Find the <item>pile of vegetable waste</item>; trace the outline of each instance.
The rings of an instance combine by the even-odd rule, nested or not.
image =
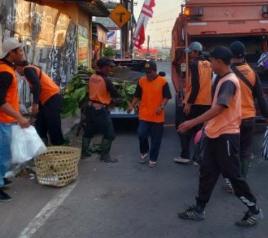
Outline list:
[[[90,77],[94,72],[93,70],[83,66],[79,66],[78,71],[68,83],[66,87],[63,92],[64,100],[63,112],[62,113],[63,117],[67,117],[75,115],[81,107],[83,105],[88,101],[88,81]],[[133,71],[126,67],[122,67],[114,67],[109,78],[112,82],[115,87],[118,91],[120,95],[120,99],[113,105],[116,107],[125,110],[127,110],[129,104],[132,100],[135,92],[137,83],[139,79],[144,74],[141,72]]]
[[[68,83],[66,87],[63,92],[64,101],[63,102],[63,109],[62,113],[63,117],[68,117],[76,115],[76,114],[80,108],[83,103],[84,102],[88,100],[88,81],[90,77],[94,72],[93,70],[88,68],[84,66],[78,66],[78,71],[72,78]]]

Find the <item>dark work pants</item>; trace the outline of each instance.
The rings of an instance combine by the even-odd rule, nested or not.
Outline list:
[[[61,123],[61,118],[62,100],[63,102],[62,97],[60,94],[56,94],[47,101],[44,105],[40,105],[39,110],[35,124],[36,129],[39,135],[44,141],[46,144],[48,141],[48,135],[52,145],[60,145],[64,144],[64,140],[62,132]]]
[[[112,120],[111,120],[109,111],[105,108],[99,109],[101,110],[97,110],[92,106],[88,106],[86,110],[86,127],[84,135],[85,138],[91,139],[95,136],[93,135],[99,134],[103,135],[103,141],[101,146],[102,154],[109,153],[111,148],[112,142],[115,138],[115,134],[113,125]]]
[[[240,164],[239,150],[240,146],[240,137],[237,133],[237,135],[223,135],[215,139],[205,138],[204,157],[201,163],[200,171],[199,192],[197,199],[197,205],[205,209],[205,206],[208,202],[210,198],[217,181],[220,174],[229,179],[233,187],[235,194],[246,206],[251,207],[255,207],[256,203],[256,199],[252,193],[246,181],[241,177]]]
[[[242,177],[246,178],[248,173],[248,170],[252,154],[253,134],[254,134],[255,120],[254,118],[250,118],[252,119],[248,119],[242,120],[241,128],[240,149],[240,155],[241,169],[241,173]]]
[[[156,162],[158,158],[159,153],[163,135],[163,131],[164,127],[163,128],[163,123],[157,123],[144,121],[140,121],[139,123],[138,132],[139,137],[140,149],[141,154],[145,154],[150,152],[150,160]],[[149,140],[149,136],[151,140],[151,147],[150,149]]]
[[[181,157],[186,159],[190,159],[191,154],[190,151],[191,141],[192,139],[198,131],[202,128],[203,124],[200,124],[193,128],[189,131],[185,133],[181,134],[179,134],[181,143],[182,150],[181,153]],[[210,106],[198,105],[192,105],[190,113],[187,115],[184,114],[184,121],[190,120],[199,116],[203,114],[210,109]]]

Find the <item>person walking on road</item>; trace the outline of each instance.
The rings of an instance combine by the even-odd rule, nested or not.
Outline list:
[[[11,129],[12,125],[18,123],[22,128],[26,128],[30,126],[30,122],[26,118],[22,116],[19,110],[18,80],[17,80],[14,68],[14,64],[19,61],[23,60],[24,56],[24,52],[20,43],[14,38],[7,38],[3,43],[2,48],[2,53],[0,57],[0,201],[8,201],[12,198],[3,190],[12,182],[5,178],[5,175],[9,168],[11,160]]]
[[[178,129],[181,132],[186,132],[198,124],[206,122],[205,131],[205,142],[204,154],[200,169],[199,192],[196,201],[196,205],[183,212],[178,214],[179,218],[190,220],[199,221],[205,219],[205,208],[211,196],[220,174],[229,179],[234,189],[235,195],[248,207],[248,211],[242,219],[235,224],[238,226],[249,227],[254,226],[258,223],[257,219],[261,217],[261,211],[257,206],[257,202],[248,185],[241,175],[239,151],[240,147],[241,102],[241,93],[239,80],[234,73],[231,72],[230,65],[232,55],[231,51],[227,48],[220,46],[214,49],[211,54],[211,61],[213,70],[218,74],[216,81],[213,87],[213,101],[211,109],[197,118],[187,121],[181,124]]]
[[[135,107],[139,104],[139,124],[138,131],[140,147],[140,154],[141,152],[140,161],[142,163],[147,163],[147,158],[149,155],[149,166],[154,168],[157,164],[158,157],[162,139],[164,122],[165,120],[165,114],[164,110],[166,105],[171,97],[169,86],[165,78],[157,74],[157,64],[153,61],[145,63],[146,75],[139,80],[133,100],[128,109],[129,112],[133,111]],[[151,149],[150,147],[148,137],[151,136]]]
[[[209,109],[211,105],[212,71],[210,62],[202,57],[203,47],[201,43],[197,42],[192,42],[189,47],[185,50],[187,54],[189,54],[191,62],[190,63],[190,75],[189,79],[186,83],[185,92],[183,114],[184,121],[189,120],[201,115]],[[198,131],[202,128],[203,124],[199,124],[190,130],[185,133],[179,133],[181,144],[182,149],[180,157],[173,159],[177,163],[188,164],[192,161],[190,152],[191,142],[192,139]]]
[[[93,137],[96,133],[101,133],[103,136],[102,144],[100,145],[101,151],[101,156],[100,160],[109,163],[114,163],[119,161],[117,159],[110,156],[110,152],[113,140],[115,139],[115,134],[113,125],[108,107],[114,100],[119,98],[120,96],[116,89],[114,87],[111,81],[108,77],[110,73],[113,63],[110,59],[105,58],[101,58],[97,63],[98,71],[90,77],[88,85],[89,89],[89,104],[86,110],[86,129],[83,137],[82,146],[82,154],[84,158],[91,156],[90,142]]]
[[[257,74],[246,61],[245,57],[246,51],[246,47],[242,42],[236,41],[231,44],[230,48],[233,54],[232,65],[231,67],[233,71],[240,80],[241,94],[242,117],[241,130],[240,152],[241,164],[241,172],[243,177],[246,178],[247,177],[249,165],[252,154],[252,147],[254,131],[256,113],[255,98],[257,102],[264,101],[261,105],[259,104],[262,115],[267,118],[268,116],[268,106],[265,99],[263,89],[259,78]]]
[[[240,83],[241,91],[242,120],[240,128],[240,154],[241,174],[243,178],[247,178],[249,166],[252,155],[252,151],[255,122],[256,112],[255,99],[257,99],[257,102],[264,101],[260,106],[263,116],[268,117],[268,106],[264,97],[262,86],[257,74],[249,65],[246,61],[245,56],[246,52],[246,48],[244,44],[240,41],[236,41],[231,44],[230,48],[233,54],[232,65],[231,67],[233,71],[239,79]],[[231,184],[229,180],[225,179],[226,184],[225,189],[229,192],[233,192]]]
[[[18,63],[16,69],[20,74],[25,76],[26,79],[29,84],[33,95],[32,114],[36,116],[35,127],[39,135],[47,146],[49,142],[53,145],[62,145],[66,142],[64,141],[61,125],[61,115],[62,104],[63,100],[60,94],[60,89],[58,85],[44,72],[38,66],[29,64],[26,60]]]

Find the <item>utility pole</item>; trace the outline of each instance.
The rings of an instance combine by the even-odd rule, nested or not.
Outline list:
[[[130,41],[131,39],[130,46],[130,50],[131,58],[133,58],[134,50],[134,41],[133,43],[134,37],[134,23],[133,25],[134,21],[134,0],[131,0],[131,21],[130,26],[131,34]]]
[[[150,55],[150,35],[148,35],[147,40],[147,57],[151,56]]]
[[[122,53],[122,58],[125,58],[129,52],[129,23],[128,23],[124,25],[121,30],[121,43],[122,51],[121,55]],[[120,2],[128,11],[129,9],[129,3],[128,1],[130,0],[120,0]]]

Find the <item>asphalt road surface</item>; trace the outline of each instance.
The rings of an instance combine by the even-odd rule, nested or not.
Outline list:
[[[193,204],[198,184],[198,167],[175,165],[172,160],[179,152],[179,141],[173,126],[174,116],[174,102],[171,102],[167,110],[167,122],[158,167],[154,169],[137,163],[139,156],[137,136],[132,123],[123,123],[126,127],[120,128],[112,149],[112,154],[120,159],[120,163],[111,165],[102,163],[95,159],[81,161],[79,178],[77,182],[63,189],[58,189],[40,186],[34,181],[27,178],[17,178],[9,191],[14,199],[9,203],[0,204],[0,238],[100,238],[253,238],[268,238],[268,222],[266,218],[254,229],[240,229],[234,226],[234,222],[240,219],[246,209],[233,195],[226,194],[222,189],[222,181],[220,180],[206,211],[206,220],[198,223],[184,221],[177,219],[177,212]],[[257,157],[250,171],[249,182],[257,196],[261,207],[268,215],[268,163]],[[167,77],[170,78],[169,69],[171,64],[165,63],[160,63],[159,68],[167,72]],[[259,143],[259,139],[254,140]]]

